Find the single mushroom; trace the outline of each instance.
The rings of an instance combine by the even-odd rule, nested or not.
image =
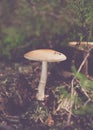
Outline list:
[[[40,61],[42,62],[42,67],[41,76],[38,88],[38,91],[36,96],[37,100],[44,100],[45,90],[46,83],[47,79],[47,62],[57,62],[66,60],[66,56],[63,54],[57,51],[49,49],[37,49],[39,50],[34,50],[29,52],[24,55],[25,58],[29,60]]]
[[[87,56],[85,63],[83,69],[84,67],[84,71],[85,73],[84,74],[88,77],[89,77],[88,72],[88,59],[90,52],[93,47],[93,42],[87,42],[81,41],[83,42],[78,42],[72,41],[74,42],[69,42],[69,45],[72,47],[76,47],[78,50],[83,51],[83,58],[85,58]]]

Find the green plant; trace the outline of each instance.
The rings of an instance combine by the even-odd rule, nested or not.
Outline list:
[[[5,28],[7,27],[4,28],[3,26],[2,30],[3,28],[2,33],[2,38],[0,42],[0,45],[1,49],[0,47],[1,52],[1,56],[4,56],[10,59],[11,59],[11,54],[12,56],[11,52],[13,49],[21,45],[24,39],[24,35],[17,29],[13,27],[11,27]]]
[[[69,4],[67,5],[69,10],[70,10],[70,14],[73,14],[73,20],[72,18],[74,25],[73,27],[72,25],[71,35],[73,39],[72,40],[82,41],[86,40],[84,41],[90,41],[92,40],[92,36],[93,24],[92,26],[93,18],[93,12],[92,14],[93,8],[92,9],[93,3],[93,1],[91,0],[88,1],[84,0],[71,0],[66,2]]]

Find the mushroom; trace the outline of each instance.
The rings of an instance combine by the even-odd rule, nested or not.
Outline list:
[[[37,100],[44,100],[45,90],[46,83],[47,79],[47,62],[57,62],[66,60],[66,56],[63,54],[57,51],[49,49],[37,49],[39,50],[34,50],[29,52],[25,54],[24,55],[25,58],[29,60],[37,61],[41,61],[42,63],[42,68],[40,80],[38,87],[38,91],[36,96]]]
[[[85,41],[81,42],[77,42],[73,41],[75,42],[69,42],[69,45],[72,47],[77,47],[77,49],[83,51],[83,58],[87,58],[86,59],[84,63],[84,72],[87,77],[89,77],[88,72],[88,59],[90,52],[93,47],[93,42],[83,42]]]

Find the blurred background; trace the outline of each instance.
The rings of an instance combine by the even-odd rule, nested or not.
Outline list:
[[[93,41],[93,1],[91,0],[86,1],[86,0],[56,0],[26,0],[14,0],[16,1],[10,0],[1,0],[0,3],[0,59],[5,60],[11,60],[20,61],[23,56],[24,53],[30,50],[41,48],[49,48],[60,49],[64,46],[68,45],[69,40],[70,41]]]

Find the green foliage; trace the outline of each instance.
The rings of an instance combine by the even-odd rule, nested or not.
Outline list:
[[[88,102],[88,99],[85,103],[81,98],[83,97],[79,97],[77,94],[76,97],[74,99],[74,104],[75,108],[74,106],[72,110],[73,112],[73,113],[79,116],[79,115],[84,116],[82,115],[86,116],[90,115],[91,117],[93,114],[93,106],[92,102]],[[91,100],[93,100],[92,97]],[[91,97],[90,94],[89,96]],[[93,96],[93,95],[92,94],[92,96]]]
[[[93,81],[86,78],[87,77],[83,74],[78,74],[77,77],[80,81],[82,87],[86,88],[88,90],[93,90]]]
[[[56,88],[56,90],[55,90],[55,95],[57,95],[58,101],[59,99],[63,99],[63,98],[70,98],[70,93],[67,91],[64,86],[60,86]],[[59,101],[58,102],[59,102]]]
[[[72,0],[68,1],[69,5],[68,3],[68,9],[69,9],[71,14],[73,14],[74,28],[72,26],[72,30],[71,35],[73,38],[73,40],[83,41],[82,40],[90,41],[92,40],[92,36],[93,24],[92,26],[93,18],[93,12],[92,14],[93,10],[93,1],[91,0],[88,1],[84,0]],[[76,35],[73,34],[75,33]]]
[[[15,28],[10,27],[12,28],[5,28],[7,27],[3,28],[2,33],[2,39],[0,43],[1,51],[1,57],[2,55],[7,57],[10,58],[11,58],[11,53],[12,49],[16,48],[17,47],[21,44],[22,44],[24,37],[21,33],[22,32],[17,31],[19,30]]]
[[[75,76],[71,82],[71,83],[64,87],[64,86],[57,87],[55,92],[57,93],[55,94],[57,98],[58,104],[57,111],[64,112],[65,109],[68,113],[71,112],[75,115],[78,116],[80,116],[80,118],[84,116],[86,118],[91,119],[93,118],[92,114],[93,116],[93,81],[88,79],[84,74],[80,73],[78,73],[75,67],[72,67],[72,72],[73,70],[74,76]],[[90,126],[92,126],[92,124],[90,121]],[[73,93],[71,90],[73,87]]]
[[[80,115],[90,115],[90,117],[92,113],[93,115],[93,105],[91,105],[87,104],[89,105],[81,105],[83,106],[79,109],[74,111],[75,114]]]
[[[80,90],[82,94],[80,98],[78,95],[76,97],[75,104],[77,107],[76,108],[78,109],[73,109],[73,112],[78,115],[86,115],[84,116],[90,115],[90,117],[93,113],[93,102],[92,104],[93,100],[93,80],[89,80],[84,74],[80,73],[78,73],[75,67],[72,67],[72,70],[75,76],[75,79],[79,82],[76,84],[79,84]],[[87,99],[85,102],[82,100],[84,94]]]
[[[77,79],[79,80],[81,86],[86,89],[89,90],[93,90],[93,80],[89,80],[84,74],[80,73],[79,74],[74,66],[72,67],[72,71]]]

